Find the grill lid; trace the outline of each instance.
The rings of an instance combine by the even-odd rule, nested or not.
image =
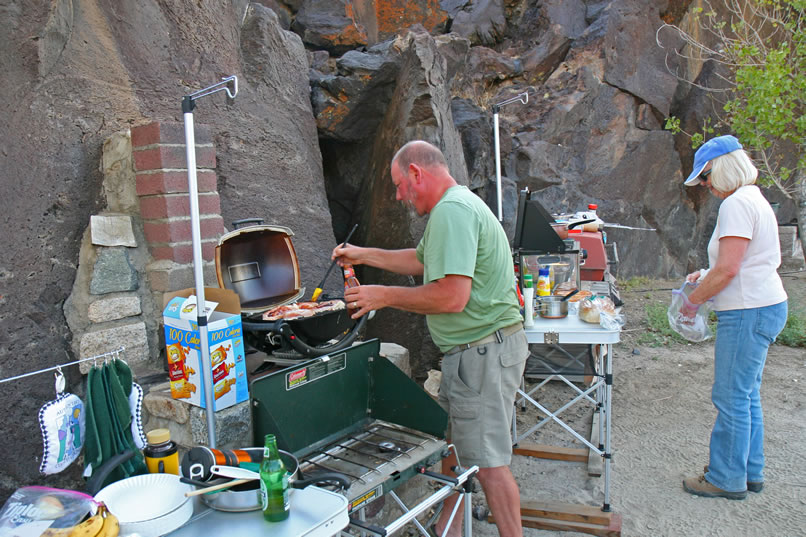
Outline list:
[[[256,313],[299,300],[305,293],[305,288],[301,286],[300,269],[295,249],[291,240],[293,233],[288,227],[265,225],[253,225],[233,230],[221,237],[215,251],[215,267],[219,287],[234,291],[239,295],[241,303],[241,311],[245,313]]]

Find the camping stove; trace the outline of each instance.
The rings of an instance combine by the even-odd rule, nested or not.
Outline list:
[[[457,468],[458,478],[450,477],[427,470],[451,453],[444,439],[448,415],[424,390],[387,359],[379,355],[379,340],[372,340],[333,354],[324,356],[254,379],[250,385],[255,445],[262,445],[265,434],[275,434],[280,448],[290,452],[299,459],[301,475],[307,478],[320,473],[340,472],[350,480],[350,486],[341,492],[348,500],[351,525],[360,531],[378,535],[390,535],[413,522],[423,535],[428,535],[417,517],[455,492],[461,492],[465,511],[465,536],[470,537],[470,489],[467,482],[479,469],[474,466],[467,469]],[[365,506],[387,494],[401,507],[403,514],[385,527],[373,526],[364,522]],[[412,478],[428,479],[439,485],[439,489],[412,507],[404,505],[393,490]]]

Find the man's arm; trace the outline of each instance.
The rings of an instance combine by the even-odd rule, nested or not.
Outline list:
[[[472,283],[472,279],[468,277],[459,275],[448,275],[442,278],[418,287],[381,286],[377,285],[363,285],[345,290],[345,300],[349,308],[357,310],[352,317],[357,318],[373,310],[389,307],[421,314],[453,313],[462,311],[469,300]]]
[[[343,266],[346,263],[354,265],[362,264],[378,268],[387,271],[405,275],[423,275],[424,266],[417,258],[415,249],[388,250],[376,248],[359,247],[348,244],[344,247],[338,246],[333,250],[331,259],[337,259],[339,264]]]

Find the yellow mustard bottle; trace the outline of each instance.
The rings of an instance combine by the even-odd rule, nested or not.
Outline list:
[[[170,439],[170,431],[164,428],[151,430],[146,434],[147,444],[143,451],[146,463],[149,473],[167,473],[179,475],[179,465],[177,444]]]

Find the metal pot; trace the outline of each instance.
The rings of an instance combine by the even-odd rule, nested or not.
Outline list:
[[[213,509],[230,512],[243,512],[257,510],[262,508],[262,501],[260,493],[260,480],[256,479],[249,482],[236,485],[224,490],[201,495],[202,502]],[[321,474],[304,480],[300,475],[298,459],[292,454],[283,450],[279,450],[282,459],[286,467],[289,477],[290,494],[295,489],[300,489],[312,484],[322,483],[337,484],[344,488],[349,487],[349,480],[345,475],[334,473]],[[210,486],[221,481],[214,482],[194,482],[199,487]],[[263,448],[247,448],[243,451],[263,453]],[[182,479],[187,482],[193,480]]]
[[[565,318],[568,314],[568,302],[565,297],[557,296],[538,296],[537,301],[538,305],[537,309],[541,318],[554,319]]]

